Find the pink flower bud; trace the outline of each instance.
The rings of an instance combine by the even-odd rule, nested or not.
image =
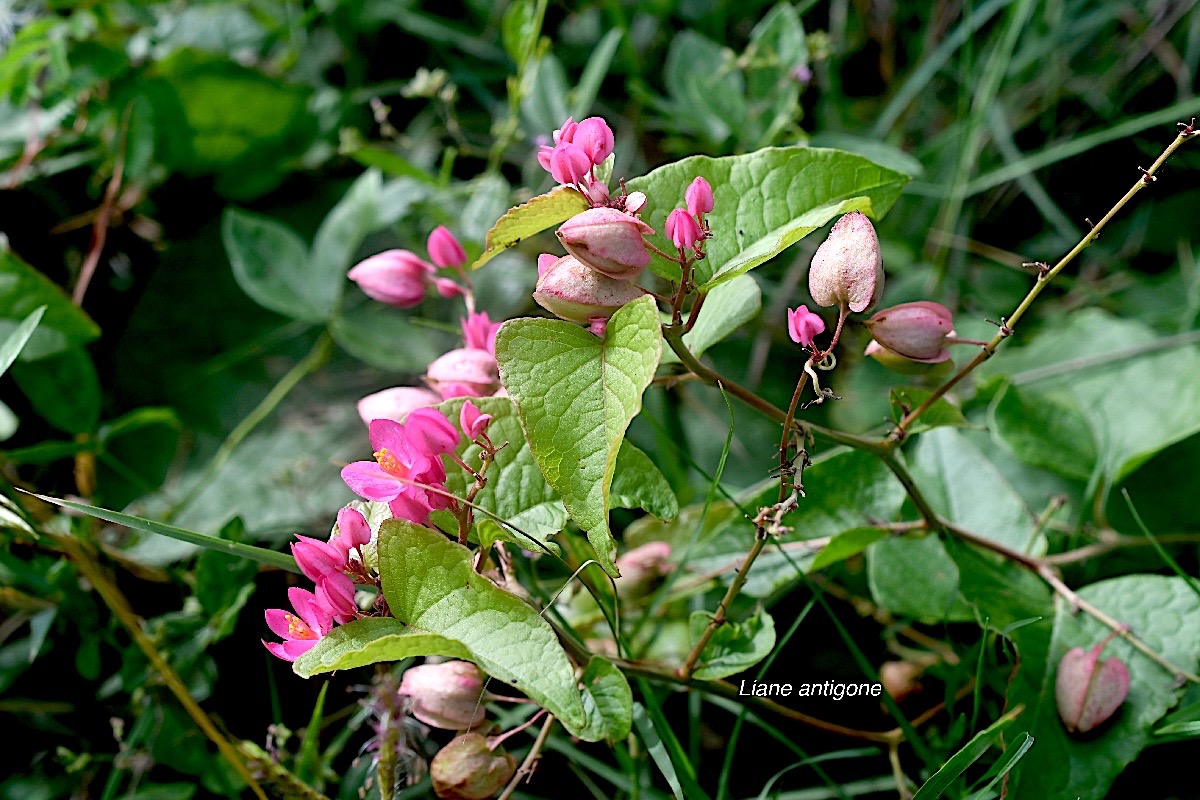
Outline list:
[[[825,330],[825,324],[822,318],[808,310],[806,306],[803,305],[795,309],[788,309],[788,327],[789,335],[792,341],[807,347],[813,344],[814,337]]]
[[[652,259],[643,239],[643,234],[654,233],[652,228],[632,215],[610,208],[592,208],[577,214],[559,227],[557,236],[569,253],[581,262],[613,279],[632,280],[640,276]]]
[[[1100,661],[1099,657],[1108,641],[1107,639],[1086,652],[1078,647],[1069,650],[1060,661],[1056,678],[1056,698],[1059,714],[1068,731],[1084,733],[1108,720],[1125,700],[1130,686],[1130,675],[1126,666],[1119,658],[1113,657]]]
[[[584,150],[594,165],[601,165],[612,152],[614,147],[614,134],[605,120],[599,117],[589,117],[579,122],[572,134],[571,142]]]
[[[560,129],[554,131],[552,137],[554,144],[557,145],[561,142],[567,142],[569,143],[573,141],[573,137],[578,125],[572,117],[568,117]]]
[[[544,275],[546,271],[559,261],[561,257],[547,253],[543,253],[538,256],[537,265],[538,274],[539,278]]]
[[[329,574],[342,572],[346,564],[346,559],[340,551],[328,542],[297,535],[297,541],[291,545],[292,553],[302,573],[311,580],[316,581]]]
[[[372,538],[371,528],[362,513],[349,507],[340,509],[337,516],[338,535],[330,541],[341,552],[346,553],[347,559],[351,550],[362,547],[370,542]]]
[[[683,209],[675,209],[668,215],[664,224],[664,230],[667,236],[678,249],[685,250],[694,247],[703,237],[703,231],[695,217]]]
[[[495,357],[486,351],[473,348],[461,348],[449,352],[438,358],[427,367],[426,380],[435,390],[441,392],[444,386],[452,384],[464,384],[476,390],[475,396],[489,395],[497,389],[500,381]]]
[[[588,201],[592,207],[600,207],[608,205],[610,195],[608,187],[604,182],[594,179],[589,176],[583,192]]]
[[[674,566],[670,560],[672,548],[668,542],[656,541],[638,546],[621,555],[615,562],[620,575],[616,582],[617,591],[625,599],[644,595],[654,582],[671,572]]]
[[[401,423],[410,411],[418,408],[436,405],[442,399],[435,393],[426,389],[414,387],[396,387],[371,394],[361,399],[357,405],[359,416],[367,426],[374,419],[388,419]]]
[[[461,285],[451,279],[438,277],[433,280],[434,285],[439,295],[444,298],[451,299],[463,295],[465,291]]]
[[[445,800],[487,800],[500,793],[511,779],[516,770],[516,760],[501,746],[489,748],[486,737],[475,733],[466,733],[455,738],[437,753],[430,764],[430,774],[436,796]]]
[[[645,194],[641,192],[632,192],[625,197],[624,204],[624,210],[630,214],[637,214],[646,206],[647,198]]]
[[[697,176],[685,191],[685,199],[689,213],[698,217],[713,210],[714,204],[714,199],[711,186],[707,180]]]
[[[463,266],[467,259],[467,255],[461,244],[445,226],[438,226],[430,234],[427,241],[427,247],[431,261],[439,267],[448,268]]]
[[[608,319],[601,317],[594,317],[589,320],[588,329],[590,333],[598,338],[603,340],[606,335]]]
[[[343,573],[331,573],[320,578],[317,582],[315,596],[318,602],[333,618],[339,624],[344,624],[356,618],[358,614],[358,608],[355,599],[355,589],[353,581]]]
[[[488,425],[492,419],[491,415],[483,414],[472,402],[468,401],[463,404],[460,414],[460,426],[463,432],[469,440],[476,440],[485,432]]]
[[[582,183],[586,178],[592,166],[591,160],[583,149],[569,142],[561,142],[554,149],[549,157],[549,170],[554,180],[564,185],[574,185]]]
[[[421,303],[434,270],[432,266],[408,250],[390,250],[365,259],[349,271],[348,277],[357,283],[364,293],[377,301],[400,308],[411,308]]]
[[[467,730],[478,726],[484,719],[486,712],[483,701],[483,675],[474,664],[464,661],[450,661],[412,667],[404,672],[399,690],[400,694],[409,697],[413,716],[432,727],[450,730]]]
[[[461,325],[466,348],[482,350],[495,356],[495,341],[502,322],[492,323],[489,316],[486,312],[471,312],[466,319],[462,320]],[[549,257],[556,260],[554,256]]]
[[[893,352],[908,359],[925,363],[937,363],[948,360],[950,355],[946,339],[954,335],[952,314],[945,306],[929,301],[916,301],[895,306],[878,312],[865,322],[876,342]]]
[[[643,295],[643,291],[628,281],[613,279],[595,270],[570,255],[560,259],[539,278],[533,298],[541,306],[562,319],[588,324],[594,318],[609,318],[625,304]]]
[[[874,306],[882,294],[884,285],[884,274],[877,236],[868,218],[860,212],[853,212],[840,218],[813,257],[809,273],[809,290],[814,301],[821,306],[842,306],[854,312],[862,312]]]

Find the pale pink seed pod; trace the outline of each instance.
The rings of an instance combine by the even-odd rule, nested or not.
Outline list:
[[[490,750],[486,737],[476,733],[466,733],[455,738],[437,753],[430,764],[430,774],[437,797],[443,800],[487,800],[502,791],[516,771],[516,760],[500,745]]]
[[[1056,677],[1056,703],[1061,718],[1068,731],[1084,733],[1093,729],[1109,719],[1125,700],[1130,688],[1130,675],[1126,666],[1119,658],[1113,657],[1100,661],[1099,657],[1108,640],[1105,640],[1087,652],[1078,647],[1069,650],[1061,660]]]
[[[954,335],[952,314],[946,307],[930,301],[916,301],[895,306],[878,312],[865,322],[873,337],[880,345],[905,358],[925,363],[938,363],[949,359],[950,355],[946,340]]]
[[[408,697],[413,716],[431,727],[449,730],[468,730],[482,723],[486,715],[483,699],[484,676],[474,664],[464,661],[449,661],[412,667],[404,672],[399,690],[400,694]]]
[[[931,378],[947,374],[954,368],[954,362],[950,360],[934,363],[915,361],[904,357],[880,345],[877,341],[871,340],[863,354],[872,358],[889,370],[906,375],[919,375]]]
[[[397,249],[383,252],[367,258],[349,270],[348,277],[359,285],[360,289],[372,299],[398,308],[411,308],[421,303],[434,271],[433,267],[410,251]]]
[[[854,312],[866,311],[874,306],[882,295],[884,284],[884,274],[877,235],[869,219],[861,212],[853,212],[840,218],[813,257],[809,273],[809,291],[814,301],[821,306],[840,306]]]
[[[655,232],[650,226],[630,214],[610,208],[591,208],[576,215],[558,228],[557,236],[569,253],[581,262],[611,278],[630,281],[639,277],[650,262],[651,256],[642,236]]]
[[[642,290],[628,281],[613,279],[593,269],[571,256],[565,256],[548,268],[538,281],[533,297],[538,304],[560,318],[574,322],[589,323],[596,318],[609,319],[619,308],[643,295]]]
[[[919,677],[923,670],[920,665],[907,661],[886,661],[879,668],[880,681],[885,691],[899,703],[921,689]]]
[[[479,392],[474,396],[484,396],[492,394],[499,386],[499,376],[497,363],[495,357],[486,351],[473,348],[462,348],[450,351],[437,359],[427,367],[426,380],[434,391],[445,394],[442,388],[453,385],[464,385]]]
[[[364,397],[357,404],[358,414],[367,426],[374,419],[388,419],[398,422],[403,422],[408,413],[418,408],[427,407],[441,403],[441,397],[427,389],[415,387],[397,387],[383,390]]]

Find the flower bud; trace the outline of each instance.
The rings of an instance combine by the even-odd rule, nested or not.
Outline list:
[[[669,542],[653,541],[636,547],[618,557],[615,563],[620,575],[616,582],[617,591],[624,598],[643,596],[655,581],[671,572],[674,566],[670,560],[672,548]]]
[[[635,191],[625,196],[624,203],[624,210],[630,214],[637,214],[644,208],[647,202],[647,197],[644,193]]]
[[[697,242],[703,238],[703,232],[696,218],[683,209],[675,209],[668,214],[664,226],[664,232],[676,247],[682,250],[694,248]]]
[[[880,680],[885,691],[899,703],[922,688],[918,678],[923,670],[920,665],[907,661],[887,661],[881,665],[879,670]]]
[[[511,779],[516,770],[516,760],[501,746],[489,750],[486,737],[476,733],[466,733],[455,738],[436,754],[430,765],[430,773],[436,795],[443,800],[487,800],[500,792]]]
[[[554,131],[552,136],[555,146],[561,142],[572,142],[574,134],[579,125],[569,116],[560,129]]]
[[[589,157],[593,165],[601,165],[613,151],[614,145],[614,135],[611,129],[604,119],[599,117],[589,117],[579,122],[574,128],[570,141],[581,148]]]
[[[697,176],[685,191],[685,199],[689,213],[698,216],[712,211],[714,206],[714,199],[711,186],[705,178]]]
[[[439,295],[444,298],[451,299],[461,296],[465,293],[464,287],[451,279],[438,277],[433,280],[434,285]]]
[[[569,142],[560,142],[548,156],[550,174],[558,183],[565,185],[573,185],[583,182],[592,166],[591,160],[583,149]]]
[[[427,367],[426,380],[434,390],[444,394],[443,389],[454,384],[463,385],[477,391],[475,396],[484,396],[492,394],[499,387],[499,376],[496,358],[487,351],[473,348],[462,348],[450,351],[437,359]]]
[[[291,544],[292,553],[302,573],[311,580],[318,581],[326,575],[340,573],[346,566],[346,557],[328,542],[308,537],[297,535],[297,542]]]
[[[802,305],[796,309],[788,309],[788,326],[789,336],[793,342],[807,347],[813,344],[814,337],[825,330],[825,324],[821,317],[809,311],[806,306]]]
[[[652,259],[643,239],[644,234],[653,233],[653,228],[630,214],[610,208],[591,208],[576,215],[560,226],[557,236],[569,253],[581,262],[613,279],[631,280],[639,277]]]
[[[560,318],[576,322],[587,323],[596,318],[609,318],[624,305],[642,295],[642,290],[628,281],[613,279],[593,269],[571,256],[565,256],[548,269],[539,279],[533,297],[538,304]]]
[[[330,573],[316,581],[315,596],[318,604],[339,624],[344,624],[356,618],[359,610],[355,600],[355,588],[353,580],[342,573]]]
[[[404,672],[399,690],[400,694],[409,697],[412,715],[431,727],[450,730],[468,730],[477,726],[484,720],[486,713],[482,700],[484,690],[483,675],[474,664],[464,661],[449,661],[412,667]]]
[[[389,419],[401,423],[409,412],[417,408],[432,406],[440,402],[442,398],[428,389],[413,387],[396,387],[383,390],[364,397],[357,404],[358,413],[363,422],[368,425],[374,419]]]
[[[814,301],[821,306],[842,306],[854,312],[862,312],[874,306],[882,294],[884,285],[884,275],[878,241],[874,228],[866,216],[859,212],[853,212],[840,218],[813,257],[809,273],[809,291]]]
[[[427,241],[427,248],[431,261],[439,267],[445,268],[458,267],[466,263],[467,257],[463,247],[450,231],[444,226],[438,226],[430,234]]]
[[[1126,666],[1119,658],[1113,657],[1100,661],[1099,657],[1108,641],[1107,639],[1088,651],[1078,647],[1069,650],[1060,662],[1056,678],[1056,698],[1059,714],[1068,731],[1084,733],[1106,722],[1125,700],[1130,686],[1130,675]]]
[[[366,259],[348,271],[348,277],[359,285],[363,292],[377,301],[400,308],[410,308],[422,303],[427,288],[435,268],[408,250],[389,250]]]
[[[865,322],[876,342],[891,351],[905,358],[925,363],[937,363],[950,359],[950,354],[947,345],[947,338],[954,335],[952,314],[945,306],[929,301],[916,301],[895,306],[878,312]]]
[[[460,411],[460,426],[463,432],[469,440],[476,440],[485,432],[488,425],[492,419],[491,415],[481,413],[478,407],[468,400],[463,405]]]

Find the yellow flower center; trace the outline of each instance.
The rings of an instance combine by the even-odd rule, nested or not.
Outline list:
[[[394,455],[385,448],[382,448],[373,454],[379,465],[383,470],[389,474],[402,479],[408,477],[406,467],[398,461]]]
[[[288,627],[288,632],[291,639],[303,639],[307,640],[320,638],[316,634],[303,620],[292,614],[288,613],[285,617]]]

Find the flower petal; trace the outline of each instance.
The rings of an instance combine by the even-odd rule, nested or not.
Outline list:
[[[390,474],[386,472],[375,462],[360,461],[351,463],[342,469],[341,476],[346,485],[359,496],[369,500],[387,502],[393,499],[402,489],[403,484]],[[380,422],[387,422],[387,420],[375,420],[372,424]]]

